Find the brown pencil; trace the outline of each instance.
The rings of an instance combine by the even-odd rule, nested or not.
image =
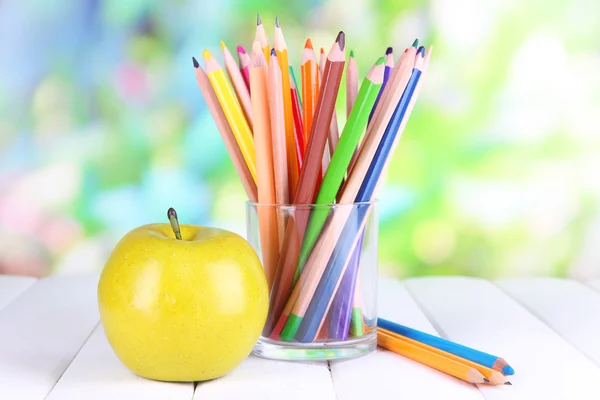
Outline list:
[[[258,200],[257,191],[257,187],[254,181],[235,138],[209,80],[205,72],[201,67],[197,60],[193,57],[193,64],[195,68],[195,72],[198,85],[216,125],[231,159],[248,197],[250,201],[255,202]]]
[[[331,119],[330,126],[328,133],[328,137],[327,144],[328,144],[329,156],[323,159],[324,162],[323,167],[323,174],[325,174],[326,167],[327,167],[331,156],[332,156],[337,145],[339,141],[339,130],[338,126],[337,115],[334,107],[334,111]],[[325,61],[324,52],[321,52],[321,57],[319,67],[321,76],[324,74],[325,65]]]
[[[314,202],[317,190],[317,177],[320,171],[321,162],[333,113],[345,63],[345,34],[340,31],[331,50],[328,54],[315,114],[311,128],[311,132],[306,150],[304,163],[300,175],[296,194],[293,200],[294,205],[308,205]],[[271,311],[266,325],[268,329],[272,328],[272,323],[279,317],[291,291],[295,271],[301,244],[308,219],[309,213],[309,208],[297,208],[295,214],[294,229],[287,228],[285,233],[284,244],[276,274],[271,299]]]

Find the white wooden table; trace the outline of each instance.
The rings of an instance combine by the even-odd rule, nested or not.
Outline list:
[[[401,281],[380,279],[379,307],[381,316],[504,357],[517,372],[511,379],[513,386],[497,387],[467,384],[390,352],[379,350],[368,356],[349,361],[301,363],[264,360],[251,356],[230,374],[220,379],[198,384],[186,383],[179,384],[150,381],[134,376],[116,358],[106,340],[98,315],[96,299],[97,276],[55,276],[39,280],[0,275],[0,400],[161,399],[175,400],[184,399],[360,399],[371,398],[400,399],[521,399],[526,400],[549,399],[600,399],[600,281],[582,283],[551,278],[510,279],[491,281],[468,278],[420,278]]]

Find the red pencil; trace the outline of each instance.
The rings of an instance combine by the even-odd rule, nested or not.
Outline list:
[[[302,118],[302,111],[299,104],[298,97],[297,88],[294,81],[290,75],[290,89],[292,101],[292,108],[294,124],[295,134],[295,142],[298,170],[300,171],[302,167],[302,162],[304,158],[305,148],[304,130]]]

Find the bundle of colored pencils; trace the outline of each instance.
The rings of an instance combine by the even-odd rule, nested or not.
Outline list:
[[[504,359],[416,330],[384,319],[379,317],[377,332],[379,346],[462,380],[476,384],[511,385],[506,376],[515,374],[513,369]]]
[[[262,205],[296,205],[293,217],[288,218],[273,207],[257,207],[263,265],[270,290],[270,307],[263,334],[271,339],[307,343],[322,340],[344,340],[364,334],[357,274],[364,227],[385,172],[414,106],[431,56],[431,48],[419,47],[417,39],[395,60],[392,47],[374,62],[360,84],[356,60],[352,50],[346,67],[346,36],[340,31],[328,53],[321,49],[319,61],[309,38],[306,42],[301,58],[299,86],[288,56],[288,50],[279,20],[275,21],[273,46],[269,41],[259,16],[254,40],[248,52],[241,46],[237,46],[238,64],[222,41],[225,70],[207,49],[203,52],[205,70],[193,59],[197,81],[250,201]],[[336,115],[336,102],[345,66],[346,70],[346,121],[340,132]],[[329,207],[306,207],[314,205],[364,205],[355,207],[338,207],[333,213]]]

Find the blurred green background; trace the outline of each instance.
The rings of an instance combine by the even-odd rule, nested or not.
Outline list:
[[[244,234],[244,193],[196,83],[190,59],[208,48],[221,62],[220,39],[232,50],[239,44],[249,48],[254,37],[256,12],[260,13],[271,38],[276,14],[280,18],[294,67],[298,72],[303,43],[309,36],[317,47],[330,48],[337,32],[344,29],[348,47],[356,52],[361,80],[372,63],[391,45],[400,54],[416,37],[435,48],[422,93],[397,150],[380,195],[380,274],[406,276],[459,274],[488,277],[527,275],[546,275],[582,278],[600,277],[600,23],[600,2],[593,0],[460,1],[324,0],[297,1],[67,0],[60,2],[5,0],[0,2],[0,273],[36,275],[98,271],[117,240],[130,229],[149,222],[166,222],[166,209],[176,207],[182,222],[218,226]],[[343,89],[338,100],[338,118],[343,124],[345,104]]]

